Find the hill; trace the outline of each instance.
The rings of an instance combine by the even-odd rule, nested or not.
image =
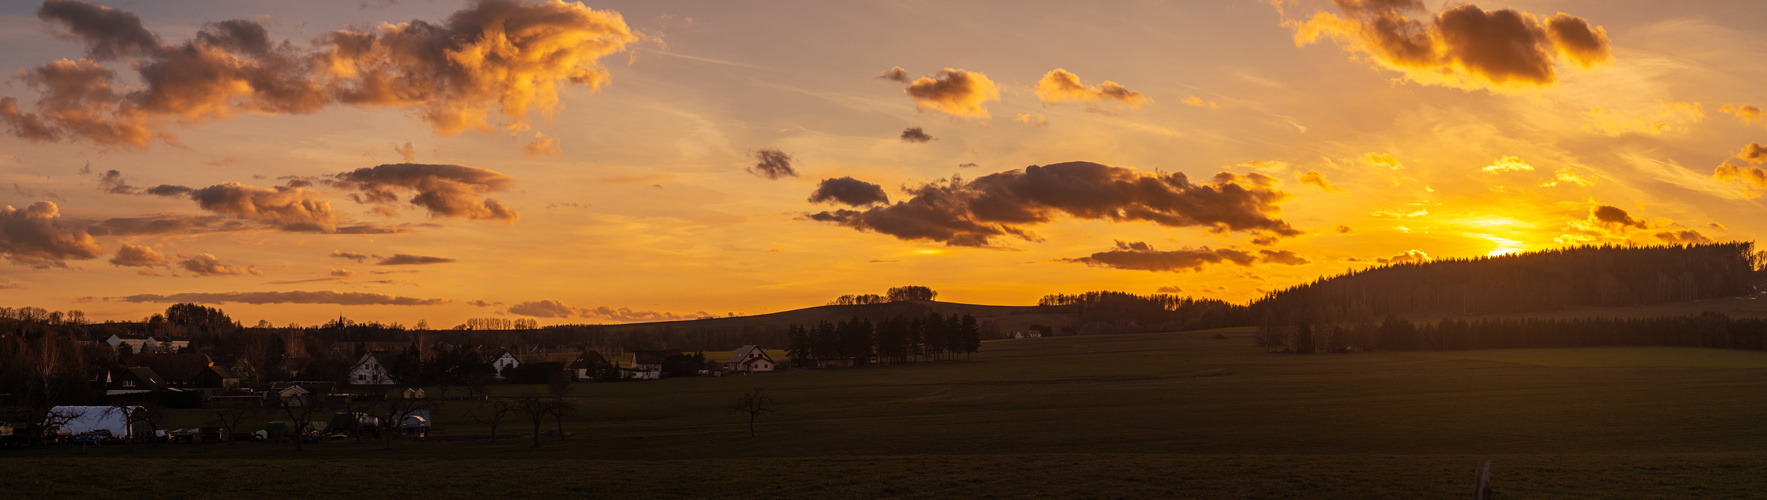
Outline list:
[[[857,317],[874,321],[900,316],[909,317],[925,316],[929,314],[974,316],[982,325],[984,338],[997,338],[1037,326],[1060,329],[1072,323],[1073,316],[1049,308],[968,304],[919,300],[875,304],[853,305],[828,305],[750,316],[724,317],[677,321],[605,325],[561,325],[544,328],[548,333],[568,336],[594,344],[619,345],[627,349],[674,348],[689,350],[726,350],[742,344],[783,345],[787,343],[786,330],[792,324],[812,326],[825,321],[833,323]]]

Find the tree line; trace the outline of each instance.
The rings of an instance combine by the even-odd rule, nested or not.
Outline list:
[[[1065,312],[1073,315],[1078,333],[1132,333],[1162,331],[1180,331],[1250,325],[1252,316],[1246,307],[1229,303],[1222,300],[1165,294],[1142,295],[1113,291],[1094,291],[1077,294],[1049,294],[1039,300],[1038,307],[1050,312]]]
[[[1358,315],[1469,315],[1558,310],[1571,306],[1615,307],[1736,296],[1752,293],[1761,282],[1767,255],[1754,249],[1753,241],[1682,245],[1636,246],[1584,246],[1511,255],[1377,266],[1276,291],[1248,304],[1253,316],[1306,317],[1318,320],[1339,320]]]
[[[1268,349],[1308,354],[1315,351],[1342,352],[1379,349],[1402,350],[1459,350],[1513,348],[1545,348],[1635,346],[1692,347],[1755,350],[1767,350],[1767,318],[1734,318],[1709,311],[1704,314],[1631,319],[1601,318],[1562,319],[1446,319],[1433,323],[1411,321],[1391,316],[1380,322],[1366,321],[1313,323],[1304,321],[1293,325],[1263,325],[1258,334],[1259,343]]]
[[[902,286],[888,289],[885,295],[869,294],[843,295],[829,302],[828,305],[865,305],[915,301],[932,301],[937,296],[937,292],[928,287],[922,286]]]
[[[819,366],[836,360],[842,364],[901,363],[910,361],[950,359],[978,352],[981,344],[981,329],[975,317],[967,314],[946,316],[930,313],[924,316],[896,316],[877,321],[856,317],[838,322],[823,321],[811,328],[794,323],[788,327],[787,356],[798,366]]]

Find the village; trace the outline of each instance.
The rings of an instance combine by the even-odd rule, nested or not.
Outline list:
[[[349,439],[496,439],[504,419],[525,415],[532,426],[525,435],[563,437],[570,434],[563,422],[579,410],[569,396],[572,384],[642,382],[685,377],[721,377],[961,358],[980,349],[981,332],[976,318],[969,316],[896,317],[876,322],[859,318],[784,329],[785,346],[740,345],[729,351],[691,351],[673,348],[624,350],[620,345],[557,342],[540,330],[479,330],[427,331],[340,319],[331,324],[305,329],[242,328],[216,309],[181,304],[142,323],[85,324],[59,312],[14,310],[20,335],[37,338],[32,356],[55,358],[51,366],[17,366],[33,373],[61,373],[59,377],[35,376],[0,395],[0,404],[22,409],[7,426],[0,422],[0,448],[40,445],[247,441],[303,442]],[[441,405],[456,410],[449,417],[491,429],[489,434],[448,433],[438,418]],[[1007,338],[1040,336],[1039,331],[999,335]],[[486,328],[514,326],[485,320]],[[160,335],[131,334],[156,330]]]

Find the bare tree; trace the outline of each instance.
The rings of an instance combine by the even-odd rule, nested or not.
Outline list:
[[[330,407],[329,399],[322,394],[306,394],[289,397],[282,397],[278,396],[279,406],[288,417],[293,428],[296,452],[302,450],[305,430],[312,422],[316,415],[328,415]]]
[[[756,436],[755,423],[759,415],[773,413],[772,408],[775,400],[770,396],[765,394],[762,388],[757,388],[749,392],[744,393],[733,403],[728,407],[733,411],[747,415],[749,420],[749,426],[752,438]]]
[[[469,414],[474,420],[489,426],[491,431],[491,441],[495,441],[499,424],[508,414],[516,409],[517,404],[504,400],[487,400],[479,408]]]
[[[244,421],[255,416],[256,412],[253,408],[234,407],[236,408],[221,408],[213,409],[212,413],[215,417],[215,421],[221,429],[220,432],[223,439],[227,439],[230,445],[234,442],[229,436],[238,429]]]
[[[540,447],[540,429],[547,415],[551,414],[553,407],[552,402],[535,393],[530,392],[520,397],[515,404],[520,411],[531,420],[533,428],[533,447]]]

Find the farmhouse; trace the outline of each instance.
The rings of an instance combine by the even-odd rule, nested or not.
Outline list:
[[[166,390],[168,387],[164,380],[150,368],[144,367],[129,367],[118,369],[111,378],[111,382],[107,388],[105,394],[110,395],[139,394]]]
[[[397,385],[397,381],[390,373],[394,358],[392,353],[376,351],[363,354],[362,358],[350,369],[347,380],[349,384],[358,385]]]
[[[163,380],[167,386],[183,390],[198,390],[210,396],[239,386],[240,379],[225,368],[217,365],[207,354],[191,353],[193,354],[144,354],[133,357],[128,361],[128,366],[149,368]]]
[[[515,368],[519,367],[521,363],[509,349],[501,349],[497,355],[493,357],[490,363],[495,373],[495,378],[502,380]]]
[[[681,355],[682,351],[678,349],[666,349],[664,350],[643,350],[633,351],[633,364],[628,368],[622,369],[623,378],[646,380],[653,380],[662,378],[663,362],[670,356]]]
[[[574,378],[579,381],[600,379],[614,372],[615,367],[602,356],[599,352],[591,350],[585,350],[565,368],[571,372]]]
[[[729,360],[725,361],[724,372],[729,373],[739,373],[770,372],[775,370],[776,363],[764,350],[755,345],[744,345]]]

